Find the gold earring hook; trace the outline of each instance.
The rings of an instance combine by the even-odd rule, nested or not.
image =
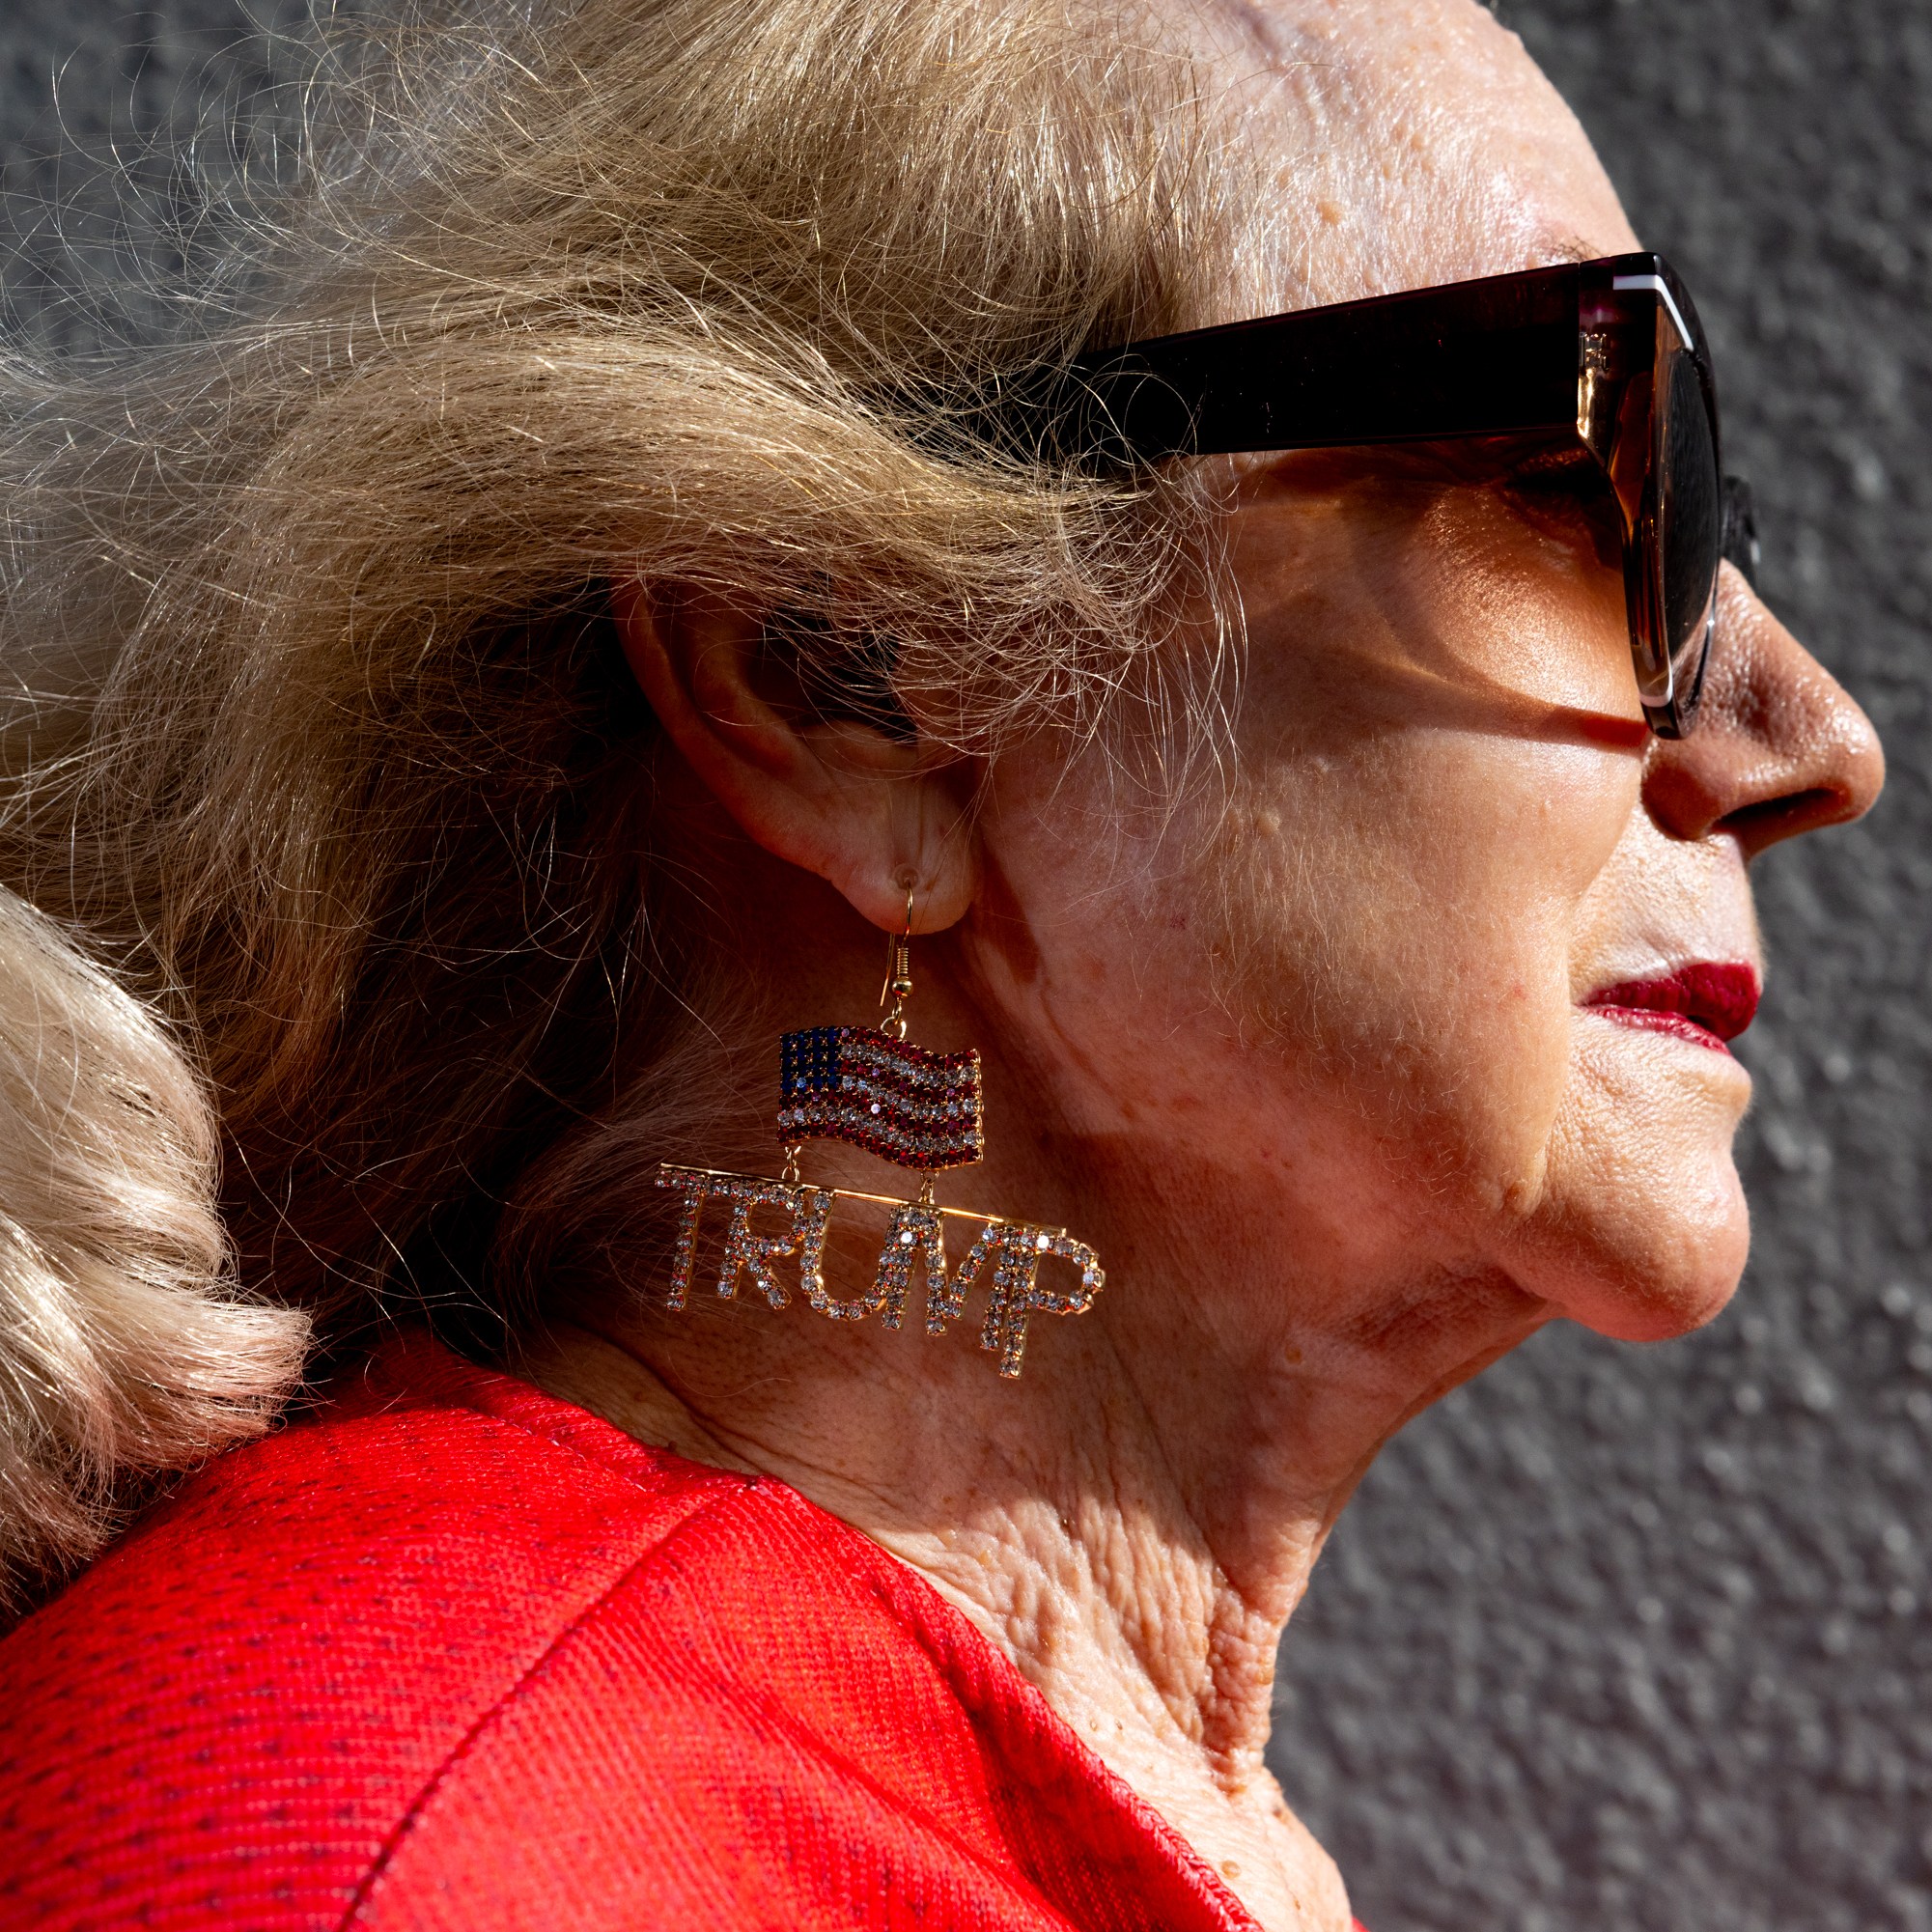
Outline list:
[[[882,1007],[891,1005],[881,1030],[903,1042],[909,1026],[903,1011],[913,991],[910,955],[910,944],[916,876],[909,870],[898,874],[894,882],[904,886],[906,894],[905,923],[903,933],[888,937],[887,971],[879,1002]]]

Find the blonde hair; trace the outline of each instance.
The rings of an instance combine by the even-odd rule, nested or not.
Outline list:
[[[226,1211],[248,1281],[323,1315],[336,1337],[414,1300],[489,1341],[558,1270],[621,1271],[638,1246],[639,1171],[698,1102],[716,929],[695,855],[661,850],[652,811],[656,726],[613,648],[604,586],[622,571],[668,592],[698,586],[759,613],[814,701],[975,752],[1042,722],[1090,732],[1129,686],[1162,715],[1162,612],[1202,550],[1190,477],[1105,481],[1058,467],[990,431],[989,400],[1090,347],[1207,318],[1245,199],[1187,61],[1130,13],[1064,12],[1050,0],[575,0],[539,13],[474,7],[334,53],[333,107],[312,118],[296,191],[250,210],[241,294],[163,349],[72,368],[8,367],[9,649],[66,653],[82,689],[27,721],[0,861],[13,883],[101,938],[206,1056],[228,1147]]]
[[[118,1526],[131,1478],[180,1467],[261,1431],[299,1372],[309,1326],[300,1312],[252,1302],[233,1292],[214,1194],[217,1144],[212,1113],[191,1070],[152,1016],[39,912],[10,893],[0,893],[0,1612],[90,1555]]]

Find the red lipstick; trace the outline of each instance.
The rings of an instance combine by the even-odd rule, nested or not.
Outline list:
[[[1626,1025],[1667,1033],[1718,1051],[1728,1052],[1725,1043],[1743,1033],[1753,1020],[1761,993],[1754,968],[1743,964],[1699,962],[1685,966],[1666,976],[1621,982],[1587,994],[1582,1005]]]

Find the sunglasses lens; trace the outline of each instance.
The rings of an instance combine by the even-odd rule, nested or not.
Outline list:
[[[1660,587],[1676,708],[1686,724],[1701,684],[1724,530],[1724,502],[1709,409],[1698,373],[1690,355],[1680,352],[1668,356],[1664,382],[1663,454],[1659,541]]]

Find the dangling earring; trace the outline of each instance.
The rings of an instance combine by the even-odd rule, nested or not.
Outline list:
[[[833,1320],[859,1321],[875,1314],[891,1330],[901,1327],[916,1263],[925,1277],[927,1333],[938,1337],[962,1315],[966,1296],[983,1285],[989,1295],[979,1339],[1006,1378],[1020,1375],[1030,1315],[1086,1313],[1105,1281],[1096,1252],[1063,1231],[938,1203],[935,1175],[981,1161],[985,1147],[982,1078],[978,1052],[940,1053],[907,1044],[906,1005],[912,995],[911,931],[916,876],[903,871],[895,881],[906,892],[904,928],[888,938],[886,973],[880,1003],[889,1009],[880,1027],[825,1026],[781,1036],[777,1124],[786,1158],[780,1177],[747,1175],[665,1162],[657,1183],[685,1196],[670,1272],[668,1304],[682,1309],[691,1289],[704,1207],[708,1200],[730,1204],[715,1294],[732,1300],[743,1275],[775,1310],[792,1299],[773,1267],[796,1256],[799,1286],[813,1310]],[[826,1291],[822,1265],[835,1202],[865,1202],[890,1210],[872,1287],[857,1300],[841,1301]],[[839,1138],[926,1177],[917,1199],[812,1184],[801,1178],[804,1142]],[[979,1231],[956,1274],[948,1271],[944,1225],[948,1218],[976,1224]],[[1072,1264],[1078,1283],[1057,1293],[1042,1283],[1041,1269],[1050,1258]],[[782,1211],[785,1224],[770,1234],[754,1233],[753,1217],[761,1207]]]

